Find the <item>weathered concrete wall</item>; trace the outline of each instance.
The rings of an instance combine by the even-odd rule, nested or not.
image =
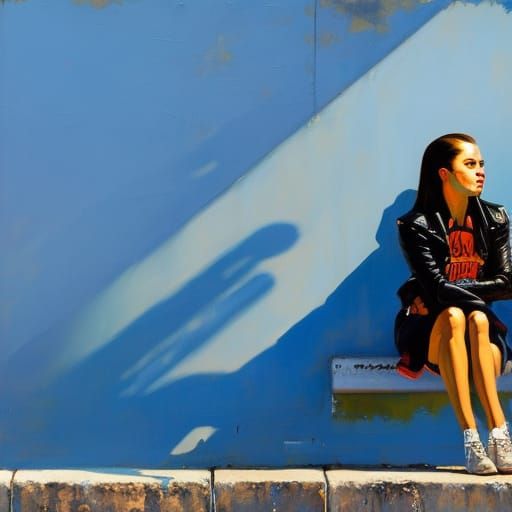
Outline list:
[[[461,439],[452,414],[440,401],[420,409],[415,402],[374,410],[375,400],[352,403],[332,418],[328,360],[334,355],[393,355],[392,323],[397,304],[394,291],[407,273],[395,240],[394,219],[412,204],[421,153],[431,138],[450,131],[470,131],[480,142],[489,175],[485,198],[512,205],[508,126],[512,111],[507,91],[512,90],[512,19],[509,2],[353,2],[318,0],[247,3],[232,1],[79,2],[27,0],[0,4],[0,281],[0,375],[0,451],[4,465],[11,468],[109,466],[190,467],[360,463],[453,463],[462,461]],[[419,434],[438,430],[442,424],[445,444],[414,442]],[[499,311],[512,323],[512,313],[506,304]],[[368,449],[358,449],[362,437]]]

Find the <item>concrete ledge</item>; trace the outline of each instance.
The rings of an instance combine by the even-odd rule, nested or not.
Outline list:
[[[366,468],[368,469],[339,469],[324,471],[320,469],[255,470],[216,470],[213,474],[213,497],[211,491],[212,484],[210,470],[134,470],[128,469],[69,471],[46,470],[32,471],[23,470],[16,472],[13,479],[11,471],[0,471],[0,512],[176,512],[257,512],[261,511],[284,512],[336,512],[348,510],[359,512],[409,511],[420,512],[512,511],[512,475],[496,475],[483,477],[466,474],[463,468],[442,468],[427,470]]]
[[[396,365],[399,356],[394,357],[334,357],[331,362],[332,393],[388,393],[411,392],[417,393],[428,392],[446,392],[442,379],[425,370],[417,380],[410,380],[399,375],[396,371]],[[497,382],[499,392],[512,392],[512,373],[500,377]]]
[[[323,470],[295,469],[287,470],[217,470],[214,474],[214,503],[216,512],[256,512],[263,511],[286,512],[325,512],[326,488],[325,476]]]
[[[12,471],[0,470],[0,512],[8,512],[10,509],[10,488],[12,476]]]
[[[501,511],[512,510],[512,476],[504,475],[482,476],[468,475],[461,467],[460,469],[423,471],[390,471],[334,470],[325,472],[329,488],[328,507],[329,512],[338,512],[347,510],[381,512],[381,511],[410,512],[437,511],[435,512]]]
[[[209,471],[166,471],[117,469],[110,471],[104,469],[98,470],[66,470],[18,471],[15,475],[13,486],[13,512],[94,512],[98,511],[119,512],[159,511],[172,512],[192,511],[207,512],[211,510],[211,480]]]

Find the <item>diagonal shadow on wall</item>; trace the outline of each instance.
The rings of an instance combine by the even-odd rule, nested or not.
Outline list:
[[[158,392],[162,400],[167,395],[186,398],[168,412],[173,418],[172,428],[168,428],[170,449],[188,432],[200,425],[210,425],[219,430],[207,441],[199,444],[193,452],[167,458],[164,464],[172,467],[226,464],[241,465],[259,465],[332,464],[355,456],[353,452],[360,449],[360,440],[352,441],[355,429],[350,424],[334,421],[331,416],[330,377],[330,359],[336,355],[395,355],[392,337],[392,324],[398,305],[396,290],[408,273],[397,242],[395,219],[411,207],[415,194],[413,190],[406,190],[384,211],[376,236],[379,246],[336,288],[323,305],[314,310],[284,334],[274,346],[252,360],[239,371],[229,375],[204,375],[181,380]],[[369,438],[367,453],[375,459],[383,439],[375,439],[375,447]],[[389,439],[396,442],[403,432],[396,428],[389,431]]]
[[[456,422],[447,408],[440,411],[441,418],[421,414],[396,421],[363,420],[367,412],[362,402],[360,422],[353,416],[343,421],[332,419],[329,360],[336,355],[395,354],[392,338],[392,324],[398,305],[396,289],[408,273],[396,239],[395,219],[412,205],[415,193],[407,189],[384,211],[376,236],[379,246],[336,288],[323,305],[314,310],[286,332],[275,344],[235,372],[228,374],[208,373],[186,377],[152,388],[161,376],[194,351],[205,345],[210,337],[271,289],[272,277],[264,273],[251,274],[257,263],[289,248],[297,238],[295,227],[285,224],[267,226],[231,250],[176,294],[146,313],[109,344],[67,374],[48,385],[42,385],[29,374],[22,376],[32,387],[32,393],[14,398],[31,404],[32,410],[15,416],[4,414],[3,457],[6,466],[14,459],[19,467],[106,466],[161,467],[270,466],[349,463],[371,463],[452,462],[461,456],[445,445],[434,447],[426,443],[418,447],[413,433],[430,421]],[[239,293],[246,297],[239,309],[229,310],[186,337],[171,337],[206,305],[225,300],[232,293]],[[186,450],[174,450],[188,434],[205,426],[214,434]],[[187,297],[196,301],[184,318],[168,318],[178,311],[187,311],[182,301]],[[416,460],[409,459],[406,443],[412,443]],[[224,281],[227,269],[235,269],[232,280]],[[9,397],[3,396],[2,407],[9,410]],[[19,446],[26,448],[20,457]],[[207,296],[198,298],[203,290]]]
[[[86,304],[122,272],[150,253],[228,189],[237,179],[253,170],[261,160],[316,114],[313,97],[317,95],[320,109],[367,72],[405,39],[444,7],[414,0],[415,8],[403,15],[385,32],[346,30],[346,22],[357,13],[348,1],[343,12],[333,11],[329,5],[340,7],[343,2],[321,2],[323,18],[329,19],[342,31],[340,39],[331,49],[343,47],[342,53],[335,52],[324,64],[317,60],[317,74],[330,84],[329,93],[315,92],[311,86],[321,89],[319,82],[303,68],[315,52],[314,48],[290,43],[290,34],[315,31],[313,20],[292,2],[283,2],[282,8],[296,19],[284,38],[284,29],[274,32],[276,61],[257,45],[246,55],[242,46],[238,49],[240,72],[239,94],[233,94],[228,87],[218,85],[219,74],[190,78],[197,87],[179,89],[170,75],[162,74],[161,79],[177,89],[157,88],[139,102],[152,113],[153,95],[167,106],[172,116],[153,115],[151,129],[155,143],[145,145],[145,135],[134,130],[138,118],[111,126],[112,119],[125,119],[126,111],[111,111],[102,88],[99,96],[87,96],[94,104],[79,116],[81,127],[94,126],[100,140],[122,140],[122,151],[110,153],[109,145],[87,148],[85,153],[98,152],[88,167],[74,169],[77,175],[87,175],[100,186],[86,189],[87,204],[82,210],[59,215],[51,221],[28,203],[22,216],[46,221],[27,223],[25,237],[38,243],[25,245],[11,241],[0,256],[0,268],[11,269],[2,276],[8,304],[13,304],[12,318],[3,329],[8,354],[33,339],[49,326]],[[197,138],[189,149],[174,140],[173,134],[182,132],[184,119],[193,119],[199,125],[212,125],[212,132]],[[55,190],[62,196],[76,197],[79,204],[83,198],[75,189],[64,188],[60,173],[68,173],[59,167],[59,172],[50,173],[41,194],[52,198]],[[219,29],[231,33],[234,25],[216,27],[197,18],[187,19],[191,32],[204,41],[215,40]],[[383,1],[365,5],[364,14],[367,18],[389,17],[402,11],[400,2],[381,15]],[[191,44],[168,56],[182,66],[195,59],[196,46]],[[71,129],[61,134],[63,147],[83,149],[76,141],[77,134]],[[269,22],[260,20],[262,24],[253,37],[268,38]],[[117,69],[129,84],[132,66]],[[188,110],[198,103],[203,107],[197,120]],[[261,88],[270,91],[262,96],[250,91],[261,80]],[[53,4],[46,7],[56,19],[61,11]],[[37,7],[37,2],[25,2],[22,7],[29,12]],[[9,212],[8,225],[13,225],[17,219],[14,212]],[[132,162],[144,155],[137,173]],[[90,44],[88,56],[94,57],[95,44]],[[134,47],[127,47],[127,55],[138,49],[133,38]],[[42,132],[40,142],[44,142],[46,133],[55,133],[50,129]],[[79,75],[75,79],[81,83],[90,75]],[[27,268],[36,268],[35,275],[28,277]],[[73,48],[70,42],[61,46],[67,52]],[[45,302],[45,315],[39,304],[40,296]],[[219,104],[225,117],[218,115]],[[139,97],[130,89],[135,102]],[[176,21],[171,15],[168,26]],[[340,69],[343,75],[338,77],[335,71]]]
[[[173,295],[147,311],[104,347],[52,382],[47,382],[45,370],[58,353],[60,344],[50,334],[24,348],[1,370],[7,384],[2,390],[2,439],[5,443],[2,449],[4,464],[13,459],[19,467],[19,450],[26,465],[111,464],[113,460],[122,465],[136,462],[141,454],[161,451],[162,437],[153,431],[153,425],[162,428],[169,425],[168,414],[173,402],[187,397],[174,397],[166,392],[164,402],[158,394],[145,394],[144,390],[188,357],[201,349],[219,332],[265,296],[275,286],[274,276],[258,270],[257,265],[292,248],[298,238],[298,231],[292,224],[276,223],[261,228],[222,256]],[[16,409],[15,415],[8,412],[13,402],[31,404],[30,410]],[[126,449],[131,446],[135,452]]]
[[[23,415],[7,421],[12,443],[27,445],[26,465],[95,465],[197,467],[224,465],[248,465],[323,464],[355,460],[357,443],[354,426],[331,418],[329,360],[333,355],[393,354],[392,323],[397,306],[395,291],[407,272],[396,241],[395,218],[410,207],[414,193],[406,190],[385,210],[376,236],[379,246],[336,288],[323,305],[311,312],[281,337],[276,344],[232,374],[202,374],[179,379],[154,391],[142,393],[149,383],[160,377],[165,368],[151,367],[161,356],[150,358],[150,363],[134,372],[136,386],[129,394],[121,376],[162,342],[162,337],[178,330],[199,307],[189,308],[185,318],[168,319],[178,311],[187,311],[178,294],[156,306],[124,331],[119,337],[72,371],[47,387],[38,389],[30,399],[40,410],[25,415],[43,422],[38,428],[24,424]],[[194,297],[196,306],[213,300],[242,278],[259,261],[291,246],[297,237],[293,226],[269,226],[240,244],[190,283],[186,295]],[[168,455],[193,430],[204,426],[212,427],[216,433],[187,453]],[[376,458],[381,447],[398,443],[403,430],[395,428],[380,432],[380,439],[367,438],[368,454]],[[248,255],[251,261],[228,283],[221,278],[224,271]],[[268,277],[261,277],[254,291],[252,304],[273,285]],[[186,355],[185,340],[178,350],[166,369]],[[189,349],[196,350],[208,340],[200,335]],[[13,449],[8,445],[3,448],[4,460],[15,457]],[[209,290],[209,297],[197,299],[197,294]],[[44,432],[45,439],[34,439],[38,432]],[[221,326],[212,323],[211,333]],[[35,449],[45,446],[39,455]],[[66,409],[66,416],[56,413]]]

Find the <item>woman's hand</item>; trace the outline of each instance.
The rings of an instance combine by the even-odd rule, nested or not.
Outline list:
[[[409,314],[417,314],[423,316],[428,315],[428,308],[426,308],[422,299],[420,296],[417,296],[409,307]]]

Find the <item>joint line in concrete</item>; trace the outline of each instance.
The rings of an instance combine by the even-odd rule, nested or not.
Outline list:
[[[326,472],[326,468],[324,467],[322,468],[324,480],[324,489],[325,493],[324,502],[324,512],[329,512],[329,484]]]
[[[9,488],[9,512],[13,512],[14,508],[13,509],[14,505],[13,503],[14,499],[14,482],[15,476],[18,470],[14,469],[11,476]]]
[[[210,512],[216,512],[215,495],[215,482],[214,478],[215,476],[215,472],[214,468],[211,468],[210,471]]]

